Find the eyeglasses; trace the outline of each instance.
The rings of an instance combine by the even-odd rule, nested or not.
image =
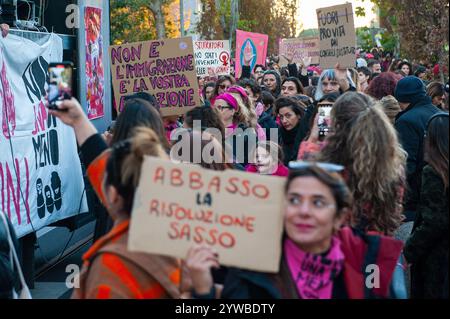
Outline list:
[[[226,109],[234,109],[233,107],[229,106],[217,106],[216,108],[220,111],[222,111]]]
[[[290,162],[289,163],[289,168],[292,169],[297,169],[297,170],[309,168],[314,167],[319,167],[319,168],[328,172],[334,173],[335,172],[342,172],[345,168],[344,166],[331,163],[315,162],[296,161],[292,161]]]

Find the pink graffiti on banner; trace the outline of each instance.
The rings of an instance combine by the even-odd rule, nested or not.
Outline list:
[[[86,36],[85,42],[86,48],[86,67],[87,103],[88,119],[95,119],[104,116],[104,86],[105,82],[104,77],[103,54],[102,21],[102,9],[93,7],[86,7],[84,19],[85,24]]]
[[[2,125],[3,135],[8,139],[13,135],[16,127],[16,118],[14,100],[14,96],[8,79],[6,75],[7,72],[5,63],[6,62],[2,61],[0,79],[0,105],[2,108]],[[0,56],[2,53],[0,50]]]
[[[268,35],[256,33],[242,31],[240,30],[236,30],[236,55],[235,57],[236,61],[235,70],[236,78],[239,78],[241,75],[244,53],[251,53],[255,55],[250,65],[252,71],[256,64],[260,64],[265,65],[266,55],[267,57],[268,39]]]

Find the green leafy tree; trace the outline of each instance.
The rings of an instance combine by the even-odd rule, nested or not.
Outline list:
[[[169,14],[169,6],[176,0],[110,0],[111,12],[111,26],[112,42],[116,44],[118,43],[140,41],[158,38],[165,38],[172,35],[177,27],[173,20],[168,18]]]
[[[448,77],[448,68],[449,60],[448,56],[449,36],[449,0],[433,0],[421,1],[399,0],[369,0],[379,7],[381,25],[396,39],[397,51],[404,57],[418,63],[439,63],[441,72],[441,80],[444,80],[443,66],[446,66]]]
[[[284,38],[295,37],[297,24],[296,18],[297,10],[297,0],[240,0],[237,15],[239,18],[236,25],[238,29],[245,31],[267,34],[269,37],[269,52],[278,52],[278,40]],[[202,15],[196,29],[203,39],[228,39],[234,37],[234,30],[230,27],[236,15],[231,11],[233,0],[202,0]]]

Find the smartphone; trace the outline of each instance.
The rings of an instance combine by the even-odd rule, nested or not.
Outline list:
[[[50,109],[57,109],[63,100],[71,99],[73,92],[73,62],[62,62],[60,63],[50,63],[48,68],[48,72],[49,76],[48,78],[47,101],[47,107]]]
[[[329,134],[331,125],[331,115],[332,105],[330,104],[328,105],[319,105],[318,108],[318,119],[319,137],[321,140],[323,139]]]

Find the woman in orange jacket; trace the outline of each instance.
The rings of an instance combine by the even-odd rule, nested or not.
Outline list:
[[[75,289],[72,297],[79,299],[106,299],[127,298],[136,299],[159,298],[179,298],[181,294],[181,265],[177,259],[163,256],[128,251],[127,246],[130,217],[134,195],[139,179],[142,161],[145,155],[167,158],[166,153],[156,133],[149,128],[143,127],[137,128],[133,137],[117,143],[110,149],[92,124],[87,118],[78,102],[73,99],[65,101],[59,106],[59,110],[49,110],[49,113],[57,117],[66,124],[73,127],[85,161],[89,178],[100,199],[107,209],[114,223],[113,229],[103,237],[98,240],[83,257],[84,264],[80,277],[80,288]]]

